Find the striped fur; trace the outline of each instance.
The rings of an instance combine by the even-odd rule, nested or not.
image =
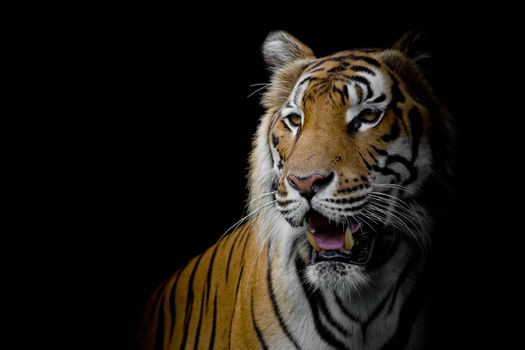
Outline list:
[[[438,102],[413,60],[405,55],[405,48],[399,45],[387,50],[361,50],[347,51],[316,59],[309,48],[284,31],[269,34],[263,48],[265,58],[272,72],[272,81],[263,98],[266,113],[261,119],[250,160],[250,214],[242,225],[175,274],[151,296],[140,341],[144,349],[415,349],[423,347],[428,286],[426,269],[435,222],[434,209],[444,191],[442,185],[452,176],[449,156],[453,150],[453,131],[448,113]],[[362,266],[343,263],[312,262],[311,247],[306,240],[304,215],[312,209],[333,221],[342,223],[350,217],[372,230],[379,230],[378,237],[388,237],[384,256],[374,264]],[[333,173],[333,179],[324,189],[308,200],[299,195],[285,179],[290,172],[303,176],[320,171]],[[293,124],[287,119],[290,114],[300,115],[301,125]],[[378,119],[368,122],[362,114],[369,110]]]

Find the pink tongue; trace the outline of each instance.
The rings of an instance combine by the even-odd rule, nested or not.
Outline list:
[[[317,245],[320,249],[329,250],[337,250],[344,247],[344,236],[343,234],[328,232],[330,233],[323,233],[317,232],[312,234]]]
[[[309,229],[312,234],[315,241],[317,245],[320,249],[327,250],[337,250],[344,247],[344,232],[342,227],[338,227],[335,223],[331,222],[325,217],[315,211],[311,213],[309,220]]]

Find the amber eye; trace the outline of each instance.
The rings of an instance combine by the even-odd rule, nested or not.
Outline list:
[[[371,124],[376,122],[382,116],[383,112],[383,111],[376,110],[370,109],[364,109],[359,115],[360,120],[365,123],[369,123]]]
[[[291,114],[286,117],[291,125],[295,127],[297,127],[301,126],[301,116],[297,114]]]

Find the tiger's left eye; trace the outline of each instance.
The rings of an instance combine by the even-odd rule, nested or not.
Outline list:
[[[383,112],[383,111],[374,110],[370,109],[364,109],[359,115],[360,120],[365,123],[370,123],[370,124],[374,123],[382,116]]]
[[[294,127],[299,127],[301,124],[301,116],[297,114],[291,114],[287,116],[287,118],[291,125],[296,126]]]

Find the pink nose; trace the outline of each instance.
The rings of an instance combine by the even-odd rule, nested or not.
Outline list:
[[[309,199],[325,186],[329,184],[333,177],[333,173],[328,174],[327,176],[316,174],[304,177],[300,177],[293,175],[288,175],[287,179],[291,186],[299,191],[302,196]]]

